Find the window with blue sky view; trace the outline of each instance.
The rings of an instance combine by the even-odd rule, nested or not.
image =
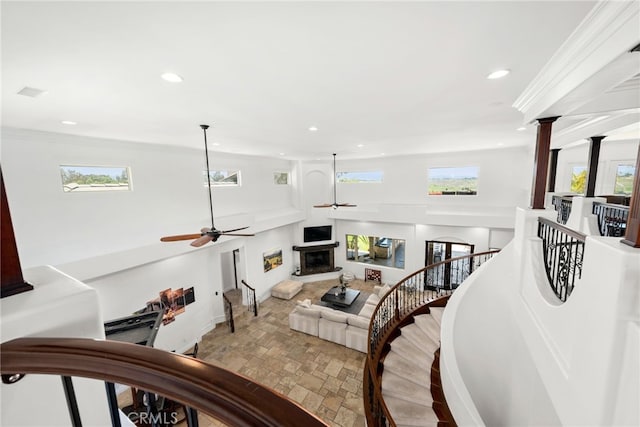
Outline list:
[[[106,191],[122,190],[130,190],[130,172],[128,167],[83,166],[62,165],[60,167],[63,189],[64,192]]]
[[[428,195],[473,195],[477,194],[477,190],[479,170],[478,166],[470,166],[468,167],[447,167],[429,168],[428,173]]]
[[[359,172],[336,172],[336,179],[338,183],[381,183],[383,180],[383,171],[361,171]]]

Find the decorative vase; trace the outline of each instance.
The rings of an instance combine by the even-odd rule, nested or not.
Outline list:
[[[341,296],[346,294],[346,290],[349,286],[351,282],[355,279],[355,275],[353,273],[349,272],[344,272],[346,273],[341,274],[339,279],[341,287],[341,293],[340,291]]]

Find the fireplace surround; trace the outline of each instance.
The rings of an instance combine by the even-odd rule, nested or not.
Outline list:
[[[340,267],[336,268],[334,261],[334,249],[338,246],[338,242],[330,244],[307,246],[293,246],[293,250],[299,252],[300,256],[300,272],[295,275],[299,276],[315,274],[338,271],[342,269]]]

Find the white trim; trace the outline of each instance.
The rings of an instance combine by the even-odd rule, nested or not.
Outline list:
[[[554,106],[631,49],[638,43],[638,21],[640,17],[640,1],[603,1],[598,3],[563,44],[514,103],[513,106],[524,114],[526,122],[531,122],[538,118],[554,115]],[[608,82],[609,86],[605,91],[638,73],[637,69],[622,79],[619,72],[614,76],[606,76],[611,80],[615,79],[620,81]],[[589,98],[584,98],[579,105],[586,103]],[[566,114],[571,111],[561,111]]]

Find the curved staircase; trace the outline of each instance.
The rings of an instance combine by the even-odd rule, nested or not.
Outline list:
[[[382,361],[383,368],[381,381],[383,398],[393,420],[398,427],[407,426],[438,426],[439,418],[433,408],[433,399],[431,389],[431,368],[436,358],[436,353],[440,346],[440,322],[444,308],[438,307],[432,307],[429,314],[418,315],[413,317],[414,322],[401,328],[400,335],[390,342],[390,349]]]
[[[440,328],[443,311],[451,294],[471,274],[499,251],[493,250],[445,260],[428,266],[409,275],[395,285],[381,298],[373,312],[369,327],[368,348],[363,375],[365,416],[369,427],[424,426],[453,427],[457,424],[447,404],[442,388],[439,365],[440,347]],[[447,288],[447,270],[456,272],[454,281]]]

